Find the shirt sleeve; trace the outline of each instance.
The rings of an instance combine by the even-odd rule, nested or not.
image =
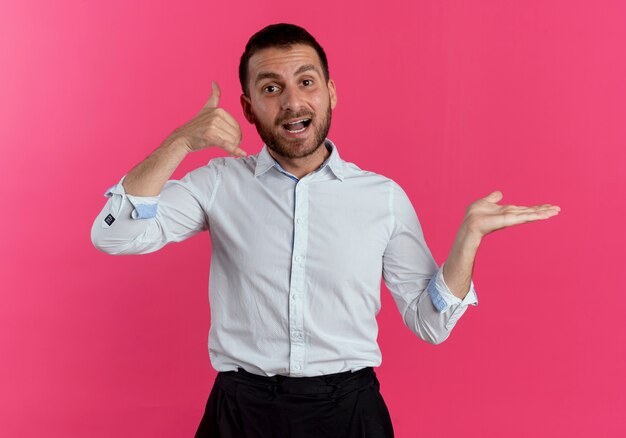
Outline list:
[[[383,256],[383,277],[386,285],[393,297],[407,327],[422,339],[434,344],[442,343],[450,334],[457,321],[465,312],[469,304],[476,305],[477,299],[473,282],[467,295],[463,300],[453,295],[445,283],[443,276],[443,265],[438,267],[425,241],[419,220],[408,197],[399,185],[392,183],[390,201],[390,207],[393,220],[393,231]]]
[[[123,180],[106,191],[105,195],[108,199],[104,207],[95,220],[91,232],[92,242],[96,248],[109,254],[142,254],[156,251],[168,243],[181,241],[209,228],[208,215],[219,184],[219,167],[212,162],[205,166],[195,170],[186,175],[183,179],[167,181],[159,196],[151,197],[134,196],[126,193],[123,186]]]

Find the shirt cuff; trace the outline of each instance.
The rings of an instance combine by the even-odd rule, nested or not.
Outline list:
[[[123,186],[124,176],[120,181],[120,182],[110,188],[105,192],[104,196],[113,198],[110,214],[115,217],[120,211],[124,199],[128,199],[133,207],[131,214],[132,219],[148,219],[156,216],[158,207],[159,195],[155,196],[136,196],[126,194]]]
[[[470,280],[470,287],[468,292],[464,299],[461,299],[452,293],[445,282],[443,274],[443,264],[434,277],[430,281],[427,288],[430,298],[438,312],[442,313],[448,310],[452,306],[459,305],[464,306],[473,305],[477,305],[478,301],[473,282],[474,281]]]

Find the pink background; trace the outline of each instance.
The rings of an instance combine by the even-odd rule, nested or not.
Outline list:
[[[517,204],[556,203],[563,208],[559,217],[488,235],[478,255],[474,278],[481,303],[462,318],[449,340],[436,347],[420,341],[405,328],[387,290],[383,290],[380,339],[384,360],[377,372],[399,437],[435,436],[442,437],[617,437],[626,435],[626,299],[624,293],[626,114],[626,5],[619,1],[386,1],[383,5],[333,1],[306,3],[279,0],[244,3],[193,1],[2,1],[0,5],[0,171],[1,225],[0,435],[10,437],[174,437],[193,436],[214,378],[206,347],[209,318],[207,291],[210,237],[205,234],[152,255],[137,257],[111,257],[94,250],[89,239],[90,225],[105,202],[102,193],[163,140],[175,128],[194,116],[207,99],[213,78],[222,86],[222,105],[244,125],[244,149],[255,154],[262,145],[252,126],[245,124],[238,102],[237,62],[248,36],[267,24],[286,20],[306,26],[327,50],[339,97],[330,136],[338,145],[343,158],[399,181],[414,202],[436,261],[444,262],[467,203],[499,188],[508,202]],[[221,154],[215,149],[190,156],[176,173],[177,177]]]

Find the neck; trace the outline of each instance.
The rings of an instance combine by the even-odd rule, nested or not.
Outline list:
[[[273,158],[279,163],[281,167],[299,179],[318,169],[329,156],[330,152],[323,142],[313,153],[305,157],[299,158],[290,158],[280,155],[268,148],[268,151]]]

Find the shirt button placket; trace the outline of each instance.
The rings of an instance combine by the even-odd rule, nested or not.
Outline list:
[[[294,220],[293,253],[291,269],[290,297],[289,304],[290,360],[289,366],[291,376],[302,376],[304,372],[305,360],[304,312],[305,298],[305,273],[308,236],[307,222],[308,210],[308,185],[301,180],[295,185],[294,208]]]

